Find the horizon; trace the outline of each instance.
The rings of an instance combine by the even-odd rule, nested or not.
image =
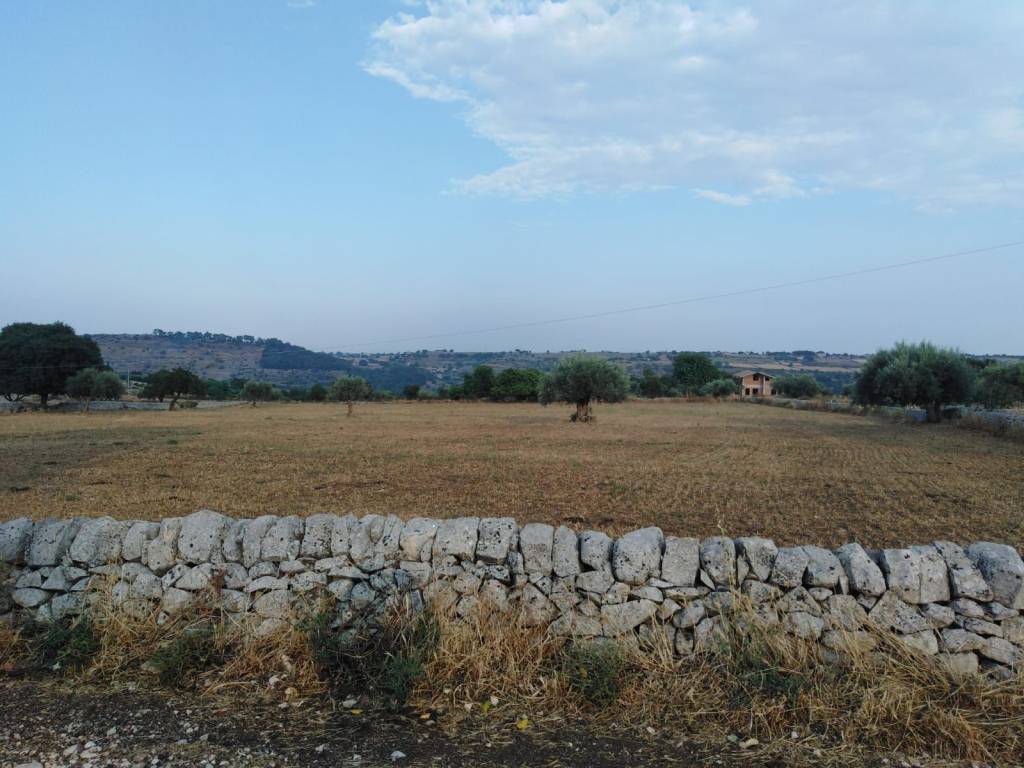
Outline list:
[[[166,7],[87,0],[80,3],[10,4],[0,10],[0,76],[7,118],[0,126],[0,229],[1,323],[63,319],[79,330],[197,326],[285,339],[314,350],[375,348],[391,354],[416,343],[461,350],[667,348],[874,350],[908,338],[967,350],[1024,348],[1019,306],[1024,289],[1024,245],[888,271],[893,263],[923,261],[1024,240],[1024,83],[1024,6],[995,2],[934,6],[875,0],[857,4],[682,2],[678,0],[527,0],[405,0],[336,4],[309,0],[183,1]]]

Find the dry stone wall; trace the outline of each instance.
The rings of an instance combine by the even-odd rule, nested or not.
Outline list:
[[[400,519],[394,516],[267,516],[241,520],[204,509],[189,516],[153,522],[88,519],[11,520],[0,524],[0,561],[7,565],[0,596],[0,622],[14,622],[25,616],[47,622],[83,613],[104,587],[119,610],[161,622],[186,609],[204,592],[259,633],[273,632],[315,603],[334,605],[337,628],[362,626],[399,604],[418,609],[429,604],[464,616],[477,609],[515,613],[525,625],[547,625],[552,633],[589,638],[625,638],[645,642],[664,637],[680,656],[711,649],[737,599],[766,623],[835,651],[878,643],[878,630],[889,632],[923,654],[936,655],[957,670],[1005,678],[1015,674],[1024,654],[1024,562],[1014,547],[980,541],[963,548],[951,542],[873,551],[851,542],[833,551],[816,546],[778,547],[769,539],[713,537],[702,539],[668,536],[653,526],[613,539],[604,533],[538,524],[519,525],[511,518]]]

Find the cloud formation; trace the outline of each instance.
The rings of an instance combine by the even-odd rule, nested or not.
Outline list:
[[[368,73],[394,81],[416,98],[462,104],[469,128],[502,148],[509,164],[457,182],[467,192],[529,198],[659,188],[685,188],[702,198],[734,206],[848,189],[875,190],[910,200],[923,209],[940,210],[972,204],[1024,206],[1024,4],[996,2],[962,4],[901,0],[755,0],[742,8],[718,2],[689,3],[663,0],[427,0],[379,24],[365,68]]]

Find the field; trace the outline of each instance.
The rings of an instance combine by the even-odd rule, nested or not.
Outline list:
[[[904,425],[876,419],[728,403],[651,401],[597,406],[597,424],[573,425],[565,407],[474,403],[360,404],[349,419],[343,405],[294,404],[198,411],[73,414],[33,413],[0,417],[0,518],[111,515],[125,519],[184,515],[204,506],[235,515],[392,512],[402,516],[513,515],[522,522],[543,521],[616,532],[656,524],[669,533],[704,536],[718,533],[766,535],[779,542],[836,545],[855,539],[869,546],[919,543],[942,537],[962,541],[989,539],[1024,545],[1024,445],[949,426]]]

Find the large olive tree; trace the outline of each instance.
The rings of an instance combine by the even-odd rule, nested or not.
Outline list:
[[[875,405],[914,405],[926,409],[928,422],[940,421],[943,406],[954,403],[966,402],[971,396],[976,373],[961,353],[952,349],[941,348],[927,342],[912,344],[902,342],[889,349],[881,350],[868,358],[858,375],[854,385],[854,397],[857,402]]]
[[[7,400],[16,400],[28,395],[37,395],[45,409],[50,395],[64,393],[67,380],[82,369],[102,366],[103,362],[99,347],[93,339],[75,333],[74,329],[64,323],[40,324],[24,322],[9,324],[0,331],[0,392]]]
[[[541,402],[545,404],[558,401],[572,403],[577,407],[572,417],[573,421],[587,422],[593,420],[592,404],[594,400],[617,402],[625,399],[629,391],[629,381],[624,369],[599,356],[581,354],[563,358],[545,381],[541,391]]]

